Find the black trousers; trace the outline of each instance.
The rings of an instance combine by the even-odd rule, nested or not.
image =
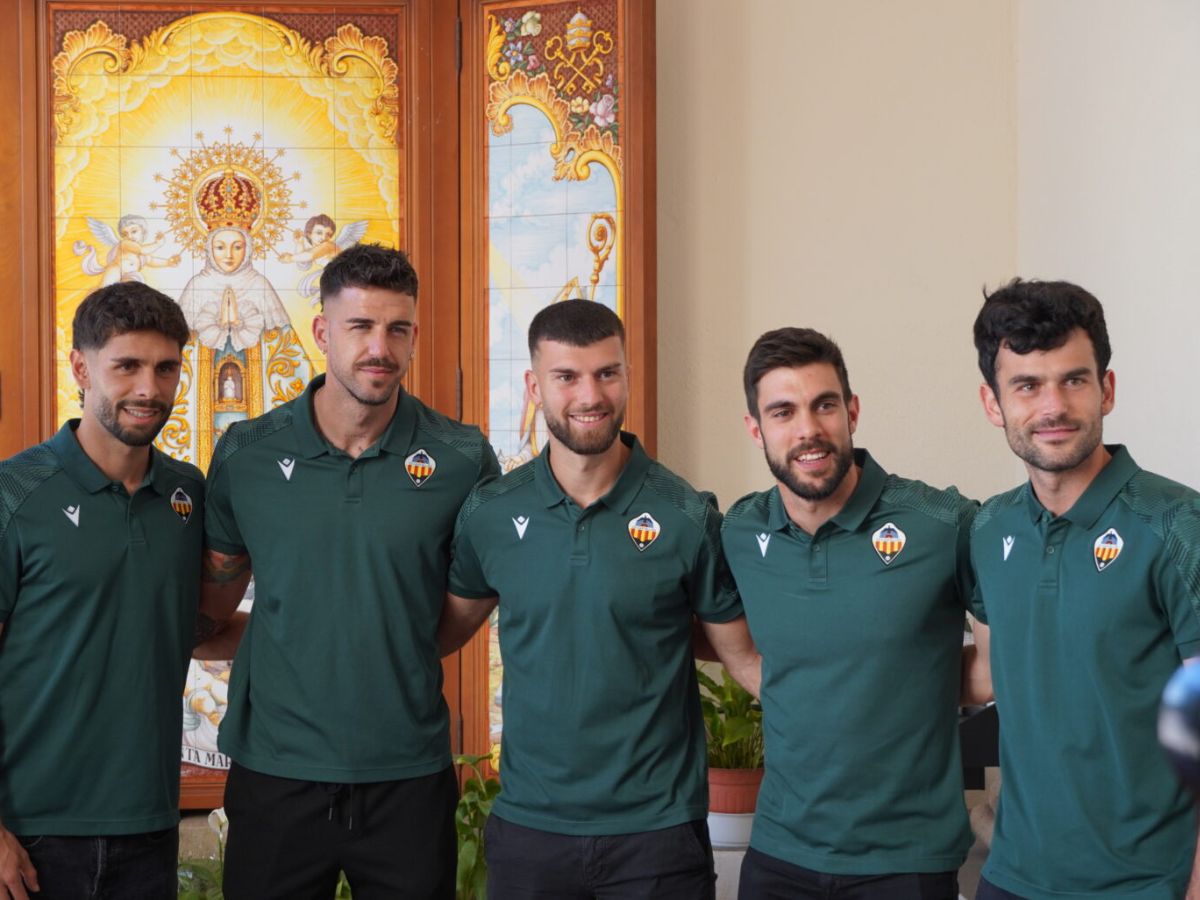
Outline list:
[[[865,875],[837,875],[809,870],[749,848],[744,858],[740,872],[738,900],[855,900],[958,900],[957,872]]]
[[[714,900],[715,882],[712,851],[706,821],[700,820],[654,831],[602,836],[573,836],[527,828],[491,815],[485,828],[485,850],[488,867],[488,900]]]
[[[1024,898],[996,886],[981,877],[977,890],[976,896],[976,900],[1024,900]]]
[[[87,837],[20,835],[18,839],[29,855],[36,872],[40,890],[29,895],[37,900],[174,900],[178,891],[178,826],[160,831],[128,835]]]
[[[225,808],[229,823],[223,890],[228,900],[331,900],[340,870],[345,872],[356,900],[453,900],[455,889],[456,845],[454,814],[458,792],[453,767],[429,776],[386,782],[344,785],[286,779],[251,771],[234,763],[226,785]]]

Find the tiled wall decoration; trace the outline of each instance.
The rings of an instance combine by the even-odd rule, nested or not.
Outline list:
[[[403,246],[405,221],[400,18],[395,11],[341,17],[316,11],[268,15],[214,10],[192,14],[186,4],[178,10],[50,10],[55,52],[52,63],[55,344],[56,411],[59,422],[80,413],[68,362],[71,322],[80,300],[96,287],[124,280],[144,281],[180,302],[191,329],[176,405],[156,444],[167,453],[206,469],[216,441],[231,422],[254,417],[299,395],[310,378],[325,367],[310,333],[320,271],[334,254],[360,240]],[[192,663],[185,698],[182,762],[206,768],[228,768],[228,760],[216,750],[216,731],[225,708],[229,663]]]

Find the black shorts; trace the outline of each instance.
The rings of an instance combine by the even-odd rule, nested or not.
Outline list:
[[[280,778],[252,771],[236,764],[231,767],[224,797],[229,826],[223,889],[227,900],[328,900],[333,896],[339,871],[345,871],[355,900],[453,900],[455,891],[456,845],[454,814],[458,793],[453,767],[432,775],[396,781],[343,785]]]
[[[491,815],[485,828],[485,850],[488,868],[488,900],[712,900],[716,894],[713,858],[706,822],[701,820],[653,831],[601,836],[576,836],[531,829]]]
[[[751,847],[744,857],[740,873],[738,900],[799,900],[835,898],[839,900],[958,900],[957,872],[862,875],[838,875],[810,870],[760,852]]]

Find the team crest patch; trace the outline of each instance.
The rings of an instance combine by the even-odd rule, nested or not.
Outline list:
[[[661,525],[647,512],[643,512],[628,522],[628,532],[639,552],[643,551],[657,539],[661,532]]]
[[[436,460],[423,449],[419,449],[406,458],[405,463],[406,469],[415,486],[419,487],[432,477],[436,469]]]
[[[185,525],[189,520],[193,511],[193,502],[189,495],[180,488],[176,488],[170,498],[170,504],[173,510],[180,518]]]
[[[892,522],[888,522],[872,535],[872,544],[878,555],[885,565],[889,565],[902,551],[906,543],[906,534]]]
[[[1115,529],[1110,528],[1095,540],[1094,547],[1094,558],[1098,571],[1102,572],[1117,559],[1123,548],[1124,540]]]

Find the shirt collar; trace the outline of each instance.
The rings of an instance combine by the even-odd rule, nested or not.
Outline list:
[[[296,432],[300,456],[310,459],[328,453],[341,453],[321,433],[317,427],[313,410],[313,402],[317,391],[325,385],[326,375],[321,373],[312,379],[302,395],[293,404],[293,427]],[[401,455],[406,455],[416,428],[416,400],[399,387],[399,399],[392,419],[377,443],[362,454],[363,458],[375,455],[380,451]]]
[[[855,532],[878,502],[888,475],[873,459],[867,450],[857,447],[853,452],[853,463],[861,469],[857,485],[841,510],[832,517],[830,521],[847,532]],[[783,530],[791,523],[780,493],[780,489],[777,484],[768,497],[768,528],[773,531]]]
[[[67,474],[85,490],[93,494],[109,488],[114,483],[94,462],[84,451],[75,433],[81,420],[69,419],[50,440],[50,447],[58,458]],[[165,495],[168,490],[169,473],[161,452],[151,445],[148,470],[141,484],[150,485],[157,493]]]
[[[598,502],[605,504],[609,509],[623,513],[627,511],[639,492],[652,461],[642,448],[636,436],[626,432],[620,432],[620,439],[631,451],[625,466],[614,485]],[[551,448],[548,444],[535,461],[535,483],[539,496],[548,509],[568,499],[553,474],[549,460]]]
[[[1062,518],[1085,529],[1092,527],[1124,486],[1140,469],[1127,450],[1123,445],[1104,445],[1111,457],[1105,466],[1097,475],[1072,507],[1062,514]],[[1035,525],[1042,516],[1050,514],[1037,498],[1030,481],[1025,484],[1027,510]]]

